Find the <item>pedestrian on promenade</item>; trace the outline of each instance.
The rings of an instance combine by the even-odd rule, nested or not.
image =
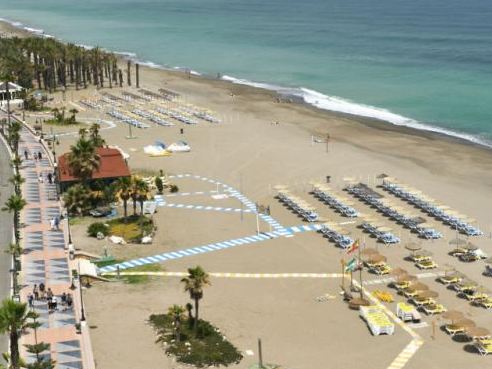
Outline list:
[[[54,223],[56,231],[57,230],[59,230],[60,220],[59,216],[57,216],[54,219]]]
[[[33,292],[34,298],[35,300],[39,300],[39,293],[37,284],[35,284],[33,288]]]
[[[50,222],[50,226],[51,230],[55,230],[55,218],[53,218],[55,217],[51,218]]]
[[[67,306],[70,310],[72,308],[73,304],[73,299],[71,294],[69,293],[68,292],[66,300],[67,304]]]
[[[53,182],[53,177],[52,173],[48,173],[48,176],[47,174],[49,184],[52,184]]]
[[[45,285],[44,283],[40,283],[39,288],[40,299],[43,300],[45,300],[45,296],[46,292],[45,289]]]
[[[47,292],[47,296],[48,300],[51,300],[54,295],[51,289],[52,288],[48,288]]]
[[[29,151],[25,150],[24,151],[25,160],[28,160],[28,152]]]
[[[42,174],[40,173],[38,177],[38,181],[39,183],[43,183],[44,181]]]
[[[34,299],[33,294],[29,293],[27,297],[28,297],[28,304],[30,308],[33,308],[33,301]]]
[[[38,152],[38,159],[41,160],[42,160],[42,153],[40,152]]]

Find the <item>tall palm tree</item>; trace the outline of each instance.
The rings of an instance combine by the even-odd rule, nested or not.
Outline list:
[[[203,288],[206,286],[211,284],[209,279],[209,275],[205,272],[201,266],[197,266],[194,268],[188,268],[188,276],[182,279],[181,281],[184,285],[184,290],[190,294],[190,298],[194,301],[194,306],[195,310],[193,326],[196,335],[198,326],[199,316],[199,302],[203,297]]]
[[[181,323],[184,317],[185,310],[182,306],[176,305],[172,305],[168,310],[168,316],[172,319],[174,324],[175,338],[177,342],[181,342]]]
[[[131,179],[128,177],[123,177],[118,179],[116,183],[116,190],[117,188],[119,198],[123,201],[124,213],[124,218],[126,219],[128,215],[127,211],[128,201],[130,199],[131,195],[131,190],[132,186]]]
[[[14,168],[16,173],[19,173],[20,166],[22,165],[22,160],[18,155],[14,155],[14,157],[11,162],[11,164]]]
[[[143,179],[140,183],[139,188],[137,199],[140,205],[140,215],[143,216],[144,214],[144,203],[148,198],[148,197],[150,190],[148,185]]]
[[[81,138],[75,143],[77,144],[71,146],[68,156],[68,164],[73,175],[81,180],[85,185],[92,176],[95,171],[99,169],[100,161],[100,156],[97,154],[96,149],[90,140]]]
[[[63,200],[69,214],[81,215],[87,212],[90,207],[90,201],[91,195],[89,190],[84,186],[80,184],[77,184],[72,186],[65,192]]]
[[[141,212],[143,216],[143,203],[147,197],[149,190],[147,183],[140,178],[135,176],[131,177],[131,196],[133,203],[133,212],[135,217],[137,215],[136,208],[137,202],[139,202],[141,206]]]
[[[2,210],[13,214],[15,242],[18,244],[20,241],[20,232],[19,228],[20,224],[20,213],[27,204],[27,202],[20,195],[12,194],[7,200]]]
[[[4,299],[0,308],[0,333],[9,335],[11,369],[19,369],[21,366],[19,348],[19,339],[23,332],[30,327],[29,319],[31,319],[34,312],[29,310],[25,303],[16,302],[10,299]]]
[[[21,186],[25,181],[25,180],[18,172],[12,176],[9,180],[9,182],[13,184],[14,188],[16,194],[20,196],[21,194]]]
[[[90,139],[95,147],[103,147],[106,143],[106,142],[102,137],[100,134],[100,126],[98,123],[94,123],[90,126],[89,131]]]

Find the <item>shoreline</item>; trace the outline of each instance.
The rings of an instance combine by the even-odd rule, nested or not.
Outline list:
[[[208,81],[222,82],[228,85],[250,88],[258,93],[262,91],[271,93],[274,98],[293,99],[292,105],[299,104],[320,113],[326,113],[332,116],[352,120],[371,128],[432,139],[444,140],[448,142],[469,145],[492,153],[492,142],[483,141],[473,135],[462,132],[457,132],[436,126],[425,124],[397,114],[382,108],[360,104],[335,96],[324,95],[323,93],[302,87],[289,87],[272,85],[266,82],[254,82],[224,75],[220,79],[212,75],[201,73],[188,68],[167,66],[139,59],[137,54],[132,52],[118,51],[102,48],[117,55],[118,59],[125,62],[129,60],[135,63],[139,63],[142,69],[155,70],[178,75],[184,78],[189,75],[190,78]],[[400,124],[376,117],[357,114],[320,107],[313,103],[307,102],[305,96],[299,95],[303,90],[307,90],[329,99],[339,100],[345,103],[399,117],[412,122],[408,124]],[[67,41],[46,33],[41,29],[34,29],[20,22],[0,18],[0,35],[5,32],[21,37],[32,36],[54,38],[67,44]],[[88,48],[94,47],[81,44],[77,46]],[[410,124],[422,125],[421,129]]]

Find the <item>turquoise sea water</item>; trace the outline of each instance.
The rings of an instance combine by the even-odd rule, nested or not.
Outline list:
[[[87,45],[98,45],[109,49],[135,53],[137,58],[170,67],[187,67],[199,72],[214,75],[219,72],[223,75],[250,81],[294,88],[293,92],[302,95],[308,102],[329,109],[382,118],[393,123],[453,132],[472,140],[492,143],[492,0],[207,0],[0,0],[0,17],[19,22],[65,40]]]

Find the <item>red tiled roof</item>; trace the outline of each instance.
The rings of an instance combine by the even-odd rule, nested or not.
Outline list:
[[[101,179],[112,178],[127,177],[131,175],[128,167],[119,150],[112,148],[97,148],[97,153],[100,157],[100,163],[98,171],[93,172],[92,179]],[[79,179],[73,176],[68,165],[68,152],[58,158],[58,170],[60,183],[78,181]]]

